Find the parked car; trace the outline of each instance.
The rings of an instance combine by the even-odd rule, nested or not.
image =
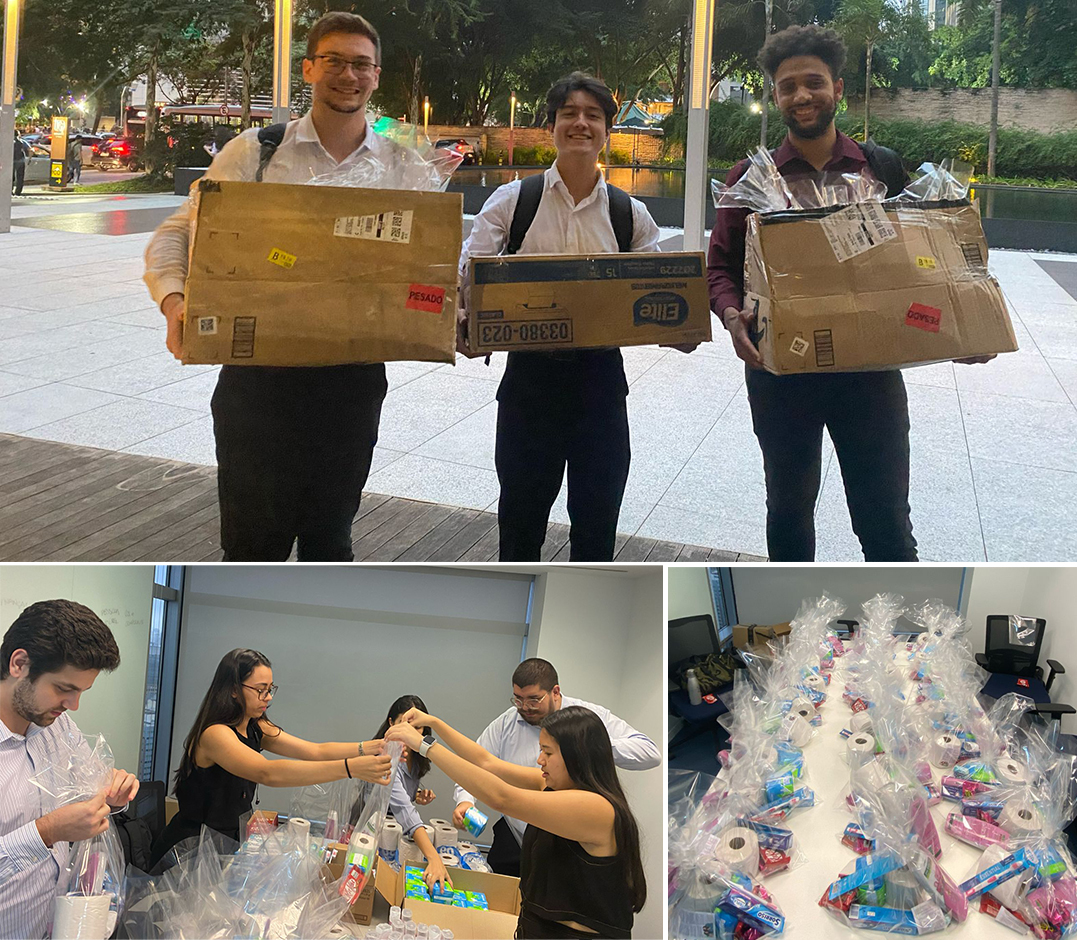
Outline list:
[[[462,155],[463,159],[461,165],[466,166],[475,165],[477,162],[477,154],[475,148],[467,141],[463,139],[443,139],[435,141],[435,149],[450,149]]]
[[[50,171],[51,161],[48,148],[37,144],[31,144],[31,150],[27,160],[24,181],[24,185],[49,183],[50,178]]]
[[[122,137],[103,140],[93,147],[93,165],[100,170],[120,169],[133,169],[141,155],[141,146],[134,138]]]

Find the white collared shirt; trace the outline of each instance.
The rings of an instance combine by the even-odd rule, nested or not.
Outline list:
[[[540,727],[527,723],[515,707],[510,707],[486,727],[476,742],[491,754],[503,760],[523,766],[537,767]],[[638,731],[604,707],[567,696],[562,696],[561,707],[582,706],[598,715],[609,734],[615,765],[620,768],[630,770],[645,770],[660,766],[661,754],[656,744],[646,735]],[[527,823],[511,817],[503,816],[520,843]],[[463,801],[475,803],[475,797],[459,785],[454,788],[454,806]]]
[[[343,160],[339,162],[322,146],[309,111],[304,117],[288,124],[282,141],[264,172],[263,182],[306,183],[312,178],[355,163],[366,154],[382,155],[395,145],[374,132],[369,117],[366,126],[366,134],[360,146]],[[189,233],[195,210],[193,201],[189,200],[156,229],[146,249],[144,280],[158,308],[169,293],[184,293],[189,259]],[[260,161],[261,146],[258,141],[258,128],[251,128],[229,141],[216,156],[204,176],[208,179],[243,181],[254,181]]]
[[[565,184],[555,163],[544,175],[543,194],[534,219],[520,246],[520,254],[566,254],[617,253],[619,249],[609,213],[609,196],[606,180],[601,174],[592,192],[577,204]],[[471,232],[462,249],[460,265],[461,282],[466,284],[468,264],[470,257],[501,255],[507,246],[512,220],[519,197],[521,181],[517,180],[499,187],[492,193],[475,218]],[[632,252],[658,251],[659,230],[642,201],[631,197],[633,223]]]

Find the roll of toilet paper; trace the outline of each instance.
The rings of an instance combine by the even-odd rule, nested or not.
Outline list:
[[[88,896],[56,897],[52,934],[53,940],[107,940],[111,897],[107,895]]]
[[[435,827],[434,836],[434,846],[439,849],[443,846],[448,845],[456,845],[458,838],[458,832],[452,825],[440,825]]]
[[[309,820],[299,817],[290,817],[288,824],[288,829],[290,833],[300,838],[309,839],[311,824]]]
[[[815,715],[815,711],[814,706],[801,704],[791,711],[801,718],[810,723]]]
[[[989,893],[1010,910],[1016,910],[1019,906],[1035,873],[1033,869],[1025,869],[1013,877],[1001,883],[990,889]],[[976,867],[976,875],[1001,861],[1011,854],[1011,849],[1002,845],[995,844],[985,849]]]
[[[875,753],[875,740],[873,735],[862,732],[858,732],[851,735],[847,740],[844,755],[846,762],[851,766],[861,766],[874,759]]]
[[[786,716],[782,723],[781,730],[781,736],[797,747],[802,747],[809,741],[812,735],[812,726],[804,717],[791,711]]]
[[[432,818],[428,820],[428,824],[432,826],[436,829],[440,825],[452,825],[451,820],[448,820],[440,818]]]
[[[1012,758],[1005,757],[998,762],[995,769],[997,777],[1005,784],[1019,785],[1031,783],[1031,775],[1026,764]]]
[[[853,714],[850,723],[850,727],[853,732],[870,731],[873,729],[873,724],[872,717],[869,711],[862,711]]]
[[[956,736],[949,734],[941,734],[931,742],[930,753],[931,762],[936,766],[945,769],[952,767],[956,762],[960,754],[961,748],[961,742]]]
[[[753,830],[743,827],[732,827],[721,834],[715,852],[715,857],[732,868],[755,877],[759,871],[759,848],[757,835]]]
[[[459,867],[459,859],[455,853],[450,851],[445,851],[443,852],[439,852],[439,856],[446,868],[453,867]]]
[[[871,792],[880,790],[890,782],[890,777],[883,763],[876,757],[866,762],[854,770],[854,779],[859,787],[864,788]]]
[[[802,685],[810,689],[821,691],[825,691],[826,687],[826,680],[820,675],[816,673],[810,673],[802,680]]]
[[[421,864],[423,857],[422,853],[411,837],[406,835],[402,837],[399,847],[401,862],[406,865],[410,865]]]
[[[1042,813],[1036,805],[1030,801],[1021,797],[1013,797],[1003,807],[997,824],[1014,836],[1028,835],[1040,832],[1044,826],[1044,818]]]
[[[379,841],[379,849],[390,852],[397,851],[400,846],[400,842],[402,835],[402,826],[394,821],[390,821],[385,823],[382,829]]]
[[[791,703],[790,711],[801,715],[810,720],[816,713],[815,706],[812,700],[804,696],[797,696]]]
[[[915,876],[906,866],[885,874],[886,891],[885,896],[885,907],[903,910],[910,910],[918,904],[920,899],[920,886]]]

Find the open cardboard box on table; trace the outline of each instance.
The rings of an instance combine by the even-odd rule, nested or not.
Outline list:
[[[398,872],[387,865],[378,864],[376,882],[377,890],[390,904],[410,908],[415,921],[451,929],[458,940],[510,940],[514,937],[520,909],[519,879],[504,875],[453,868],[447,869],[455,889],[481,892],[486,895],[489,910],[454,907],[413,898],[404,899],[405,885],[403,868]]]
[[[745,310],[755,310],[758,345],[767,371],[777,374],[878,370],[1017,350],[1017,343],[999,284],[987,271],[988,252],[978,209],[966,200],[944,202],[868,203],[814,210],[797,210],[749,215],[745,262]]]
[[[743,624],[732,625],[732,634],[734,649],[751,651],[755,647],[765,647],[766,641],[788,635],[791,631],[790,621],[773,625]]]
[[[474,354],[511,350],[550,350],[710,342],[711,322],[703,252],[648,252],[592,255],[519,255],[471,258],[467,344]]]
[[[182,357],[184,363],[245,365],[303,366],[408,360],[455,362],[457,270],[462,238],[462,198],[461,194],[268,183],[201,180],[196,191],[197,214],[191,234]]]

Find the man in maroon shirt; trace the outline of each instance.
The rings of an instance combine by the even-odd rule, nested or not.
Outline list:
[[[767,549],[771,561],[814,561],[815,549],[814,509],[821,482],[822,431],[825,425],[835,445],[853,526],[867,561],[917,561],[909,507],[909,421],[906,392],[900,370],[775,376],[765,371],[752,335],[754,312],[743,310],[743,273],[747,209],[719,208],[709,244],[708,273],[711,307],[729,332],[737,355],[746,362],[746,382],[755,433],[763,452],[767,494]],[[834,117],[844,89],[840,74],[847,50],[837,32],[811,25],[791,27],[769,37],[759,55],[760,65],[773,79],[775,101],[789,130],[786,139],[772,155],[780,173],[795,189],[797,180],[820,180],[824,174],[865,173],[887,182],[889,196],[898,195],[907,178],[895,153],[874,146],[871,161],[859,144],[835,129]],[[748,160],[732,168],[725,182],[732,186],[747,170]]]

